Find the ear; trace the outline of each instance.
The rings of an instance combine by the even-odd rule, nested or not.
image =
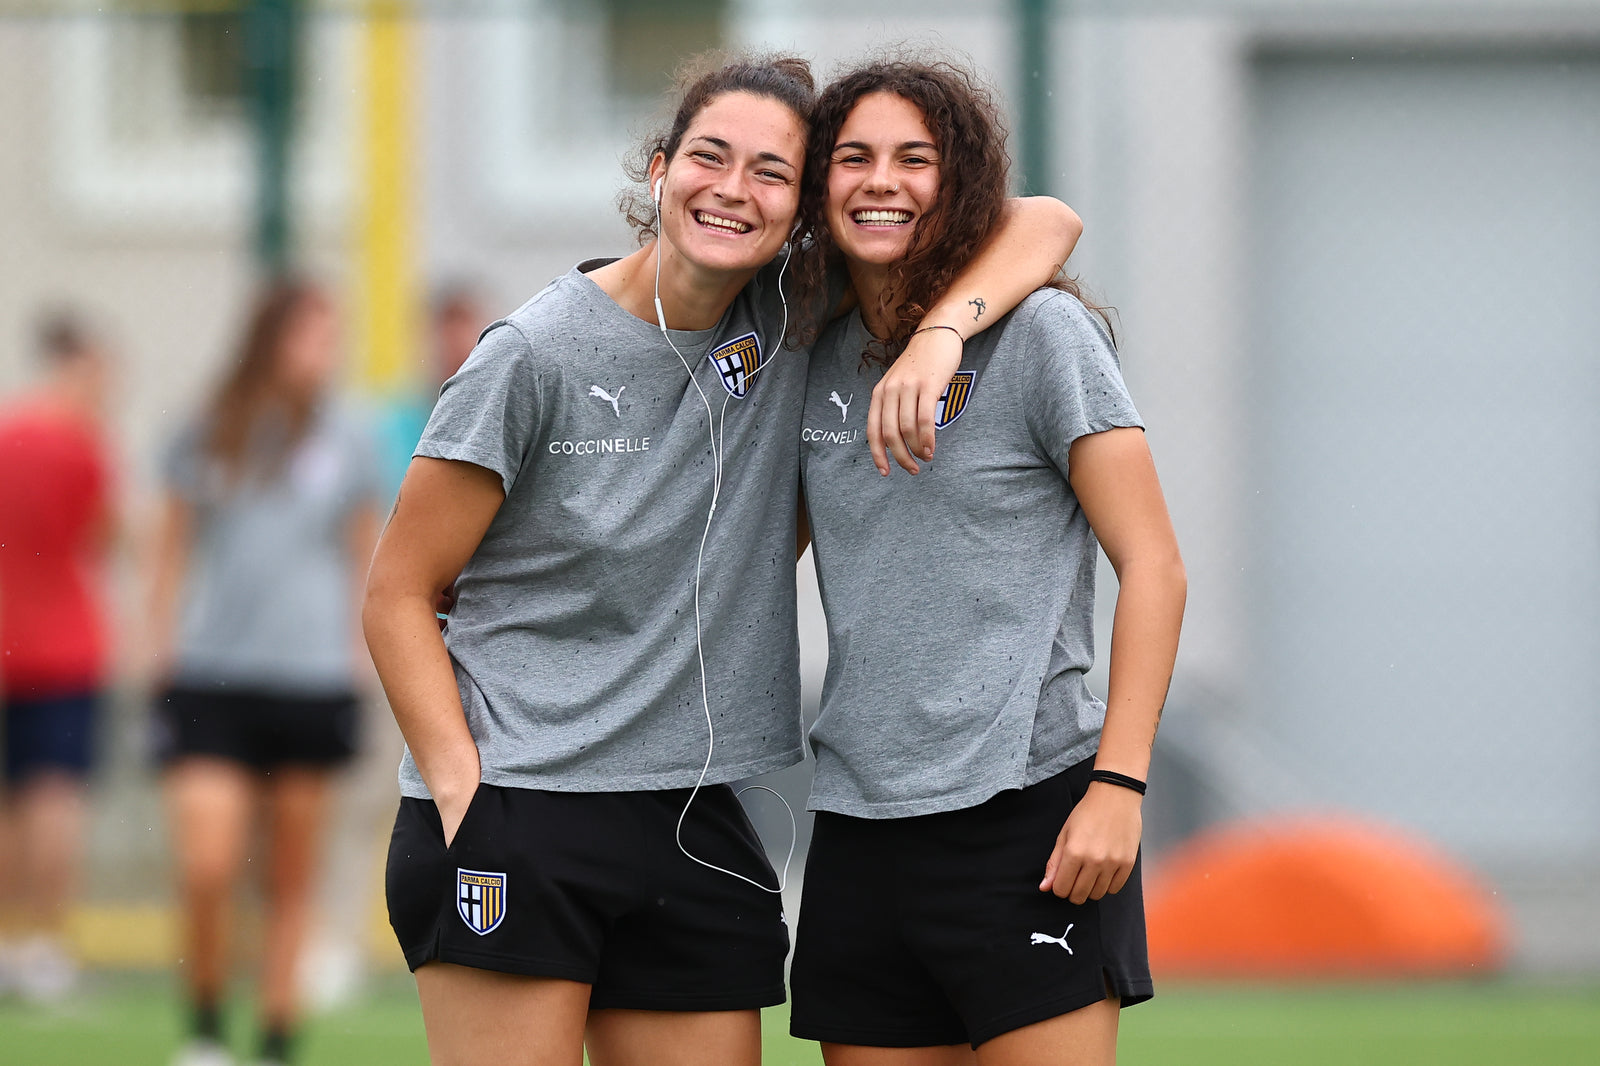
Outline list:
[[[648,171],[648,177],[651,187],[651,196],[653,201],[659,209],[667,166],[665,155],[660,152],[652,157]]]

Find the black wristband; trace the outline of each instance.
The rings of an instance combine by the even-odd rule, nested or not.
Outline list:
[[[1089,776],[1091,782],[1100,782],[1118,786],[1129,789],[1138,793],[1142,796],[1146,793],[1147,783],[1136,778],[1113,771],[1100,769],[1093,769]]]

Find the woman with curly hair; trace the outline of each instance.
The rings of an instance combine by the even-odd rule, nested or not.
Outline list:
[[[804,202],[822,253],[845,263],[861,302],[859,311],[828,326],[814,346],[802,432],[802,479],[829,633],[829,659],[820,715],[809,738],[818,759],[810,805],[817,812],[792,975],[794,1035],[821,1041],[828,1066],[1036,1066],[1114,1062],[1118,1008],[1150,998],[1138,861],[1143,780],[1174,660],[1186,589],[1185,574],[1137,411],[1126,391],[1108,327],[1066,279],[1038,289],[1010,313],[972,305],[993,328],[965,345],[960,367],[937,402],[938,457],[913,478],[882,478],[870,471],[852,398],[871,390],[923,329],[919,319],[990,239],[1003,210],[1007,177],[1003,127],[989,94],[954,65],[886,61],[850,72],[822,93],[813,125]],[[1103,546],[1120,579],[1106,702],[1088,690],[1097,545]],[[916,641],[905,639],[907,613],[920,624]]]
[[[387,871],[390,918],[415,977],[435,1063],[579,1066],[586,1046],[594,1066],[752,1066],[760,1060],[759,1008],[781,1002],[788,940],[774,873],[728,782],[786,766],[801,759],[795,577],[800,422],[807,358],[784,340],[813,308],[784,293],[814,95],[806,63],[782,58],[734,60],[689,82],[668,133],[648,145],[641,195],[626,200],[642,246],[623,259],[583,262],[491,328],[441,392],[371,566],[364,617],[369,647],[408,747]],[[1018,215],[988,262],[977,262],[951,297],[1014,305],[1071,250],[1077,217],[1053,201]],[[922,360],[902,367],[913,422],[955,370],[957,345],[930,336]],[[457,598],[443,637],[435,623],[435,597],[453,581]],[[962,303],[930,307],[932,321],[960,321]]]

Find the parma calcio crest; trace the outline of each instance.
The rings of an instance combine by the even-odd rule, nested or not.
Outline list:
[[[748,394],[753,378],[762,365],[763,357],[759,340],[755,332],[750,332],[720,345],[709,352],[707,358],[718,371],[723,384],[731,396],[742,399]]]
[[[507,876],[503,873],[458,869],[457,882],[458,912],[469,929],[481,936],[494,931],[502,922],[506,912],[506,896]]]
[[[935,417],[935,429],[943,429],[958,419],[965,409],[975,384],[976,370],[963,370],[956,373],[941,394],[936,404]]]

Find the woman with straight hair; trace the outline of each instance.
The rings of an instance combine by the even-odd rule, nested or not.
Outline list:
[[[236,359],[211,403],[174,441],[166,458],[151,613],[162,690],[155,707],[183,909],[183,971],[193,1010],[189,1041],[176,1060],[187,1066],[231,1063],[221,1026],[232,903],[258,821],[264,829],[260,1062],[289,1062],[297,1017],[296,972],[310,916],[333,772],[355,753],[359,690],[368,676],[356,630],[359,588],[376,536],[382,482],[375,449],[364,427],[332,397],[338,365],[338,322],[331,298],[310,282],[288,278],[268,284],[254,303]]]
[[[728,61],[686,81],[670,130],[646,146],[639,194],[625,199],[642,247],[621,259],[583,262],[491,328],[442,393],[407,474],[371,569],[364,617],[369,646],[408,746],[387,877],[391,921],[415,978],[435,1063],[579,1066],[586,1046],[593,1066],[752,1066],[760,1060],[759,1008],[781,1002],[788,941],[775,874],[729,783],[801,760],[795,577],[799,427],[808,356],[785,338],[841,293],[803,305],[786,289],[814,89],[805,61],[757,56]],[[1062,262],[1077,238],[1076,216],[1055,201],[1018,205],[994,256],[978,263],[928,319],[961,321],[966,299],[1013,305]],[[954,371],[956,343],[932,336],[896,378],[907,400],[884,435],[891,451],[924,446],[915,423]],[[456,597],[443,638],[435,622],[435,598],[453,582]]]
[[[970,341],[936,409],[939,454],[915,479],[877,477],[858,438],[860,419],[839,404],[875,388],[923,328],[916,309],[940,303],[1002,219],[1008,168],[998,108],[972,75],[953,64],[891,61],[871,63],[838,79],[821,95],[813,124],[803,209],[819,235],[807,281],[817,287],[831,258],[848,269],[861,306],[827,328],[814,345],[802,431],[802,479],[830,641],[821,712],[809,737],[818,761],[809,806],[817,811],[792,974],[794,1035],[821,1041],[828,1066],[1098,1066],[1114,1062],[1118,1009],[1150,997],[1138,860],[1144,778],[1176,651],[1187,583],[1139,416],[1124,386],[1108,325],[1066,279],[1039,288],[1012,310],[989,308],[989,331]],[[1101,546],[1120,577],[1107,697],[1103,703],[1084,683],[1093,660],[1094,577]]]

